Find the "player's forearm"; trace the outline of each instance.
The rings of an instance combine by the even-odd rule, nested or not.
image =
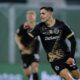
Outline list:
[[[75,54],[76,46],[76,41],[74,36],[71,36],[69,39],[71,43],[71,50],[70,57],[72,57],[73,58]]]

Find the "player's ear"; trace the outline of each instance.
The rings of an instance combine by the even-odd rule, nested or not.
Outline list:
[[[49,13],[52,17],[53,13],[53,12],[49,12]]]

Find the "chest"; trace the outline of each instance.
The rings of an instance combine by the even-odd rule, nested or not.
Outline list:
[[[50,28],[44,26],[44,28],[43,26],[40,30],[41,36],[44,40],[54,40],[60,37],[63,33],[63,29],[62,28],[57,26],[58,27],[54,27]]]

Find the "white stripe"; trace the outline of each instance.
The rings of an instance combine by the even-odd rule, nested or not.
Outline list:
[[[75,34],[73,32],[66,37],[69,38],[73,35]]]

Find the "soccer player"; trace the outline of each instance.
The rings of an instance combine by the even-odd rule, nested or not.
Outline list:
[[[73,80],[73,78],[78,79],[76,80],[80,80],[80,74],[77,66],[75,60],[74,55],[75,57],[76,41],[74,35],[74,33],[64,22],[54,18],[53,13],[53,8],[51,7],[43,7],[39,9],[41,10],[40,11],[41,23],[40,23],[35,27],[33,31],[29,33],[29,37],[30,36],[33,38],[39,35],[41,39],[43,46],[47,54],[47,58],[49,62],[51,65],[51,66],[55,72],[66,80]],[[70,41],[71,45],[71,49],[70,51],[67,45],[66,40],[67,38]]]
[[[31,73],[33,77],[33,80],[38,80],[38,68],[39,56],[38,51],[39,53],[39,42],[38,37],[35,37],[35,39],[31,39],[29,35],[28,36],[28,32],[31,32],[34,28],[36,25],[36,15],[35,11],[31,10],[29,10],[28,12],[27,10],[26,17],[27,20],[24,24],[23,23],[17,31],[16,36],[15,40],[16,38],[16,42],[20,50],[21,54],[22,62],[23,62],[24,72],[26,76],[30,79]]]

